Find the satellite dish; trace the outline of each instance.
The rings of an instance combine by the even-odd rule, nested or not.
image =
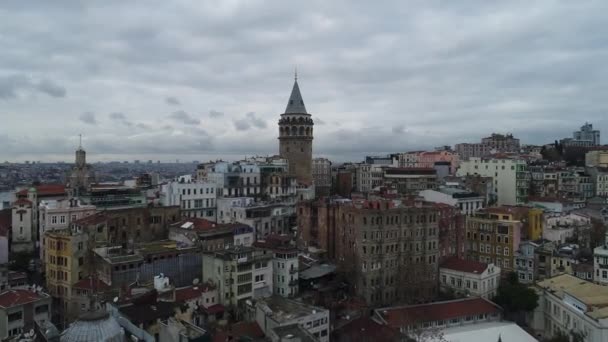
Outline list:
[[[116,303],[118,302],[119,298],[118,297],[114,297],[113,302]]]
[[[197,278],[196,277],[193,281],[193,285],[195,285],[199,284],[200,280]]]

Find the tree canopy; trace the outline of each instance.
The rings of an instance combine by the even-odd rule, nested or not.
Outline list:
[[[538,306],[538,294],[533,289],[528,287],[523,284],[519,283],[517,273],[511,272],[503,282],[499,286],[496,297],[494,298],[494,302],[501,306],[508,313],[531,312]]]

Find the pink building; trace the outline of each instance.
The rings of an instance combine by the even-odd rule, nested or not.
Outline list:
[[[450,174],[453,174],[456,170],[459,164],[459,155],[450,151],[412,151],[399,154],[399,167],[406,168],[434,168],[436,162],[446,162],[450,164]]]

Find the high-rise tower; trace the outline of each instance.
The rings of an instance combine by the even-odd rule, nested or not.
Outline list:
[[[299,88],[296,73],[295,80],[287,106],[279,121],[279,131],[280,155],[284,158],[288,160],[289,170],[290,174],[295,175],[299,183],[308,185],[312,184],[312,161],[313,121],[310,115],[306,110]]]

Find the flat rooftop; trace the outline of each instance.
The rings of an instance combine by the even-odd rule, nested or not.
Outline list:
[[[280,323],[286,322],[313,314],[323,311],[327,311],[328,310],[285,298],[277,295],[276,295],[258,300],[256,306],[261,307],[264,312],[276,321]]]
[[[495,321],[477,324],[473,324],[449,328],[441,331],[444,335],[443,337],[448,341],[484,342],[493,341],[499,341],[499,336],[502,341],[533,342],[537,342],[538,340],[529,334],[515,323],[511,322],[501,322]]]
[[[564,274],[535,283],[537,286],[549,291],[559,298],[563,299],[566,293],[584,303],[588,308],[586,314],[593,318],[597,319],[608,318],[608,287],[595,284],[581,279],[568,274]]]

